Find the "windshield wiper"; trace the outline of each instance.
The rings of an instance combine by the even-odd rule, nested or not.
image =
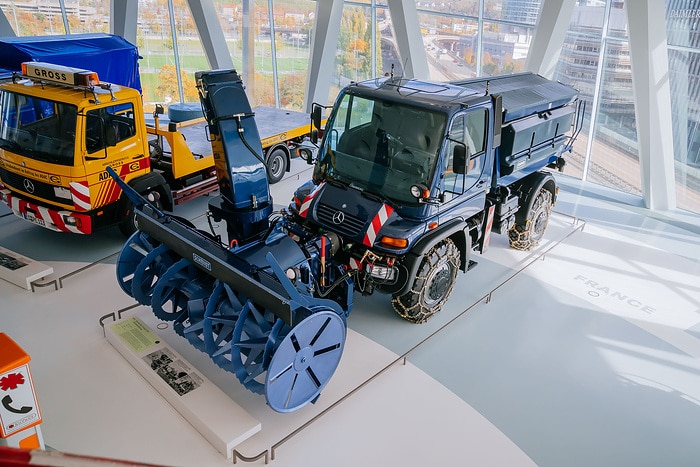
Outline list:
[[[18,151],[22,149],[21,145],[15,141],[3,139],[0,139],[0,147],[11,150],[15,152],[20,152]]]
[[[325,180],[329,183],[329,184],[346,190],[349,185],[349,184],[340,180],[336,178],[329,178]]]
[[[380,195],[366,190],[362,190],[361,193],[362,196],[371,200],[379,202],[384,202],[384,198]]]

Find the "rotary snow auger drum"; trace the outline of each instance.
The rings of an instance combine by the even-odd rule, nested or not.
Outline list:
[[[255,393],[264,394],[270,407],[279,412],[290,412],[316,400],[339,364],[346,337],[345,320],[352,306],[353,283],[342,267],[325,263],[333,247],[333,237],[292,238],[285,217],[272,215],[272,205],[257,127],[240,79],[233,69],[197,73],[196,78],[202,104],[208,122],[221,194],[209,202],[209,210],[216,221],[225,221],[229,240],[226,244],[212,234],[198,230],[190,223],[162,212],[142,198],[109,168],[110,173],[135,204],[138,229],[128,240],[119,255],[116,268],[118,281],[123,291],[150,308],[158,319],[172,322],[175,331],[197,348],[208,354],[217,365],[233,373],[244,386]],[[321,283],[333,285],[323,288]]]

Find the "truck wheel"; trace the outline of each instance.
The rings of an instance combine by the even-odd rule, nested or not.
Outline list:
[[[419,267],[417,275],[410,290],[401,296],[396,295],[392,296],[392,306],[399,316],[413,323],[423,323],[427,321],[442,308],[453,289],[460,263],[460,252],[451,239],[446,239],[432,248],[423,258]]]
[[[130,237],[138,228],[138,224],[135,213],[134,205],[131,200],[127,200],[127,205],[126,216],[119,222],[118,227],[121,233],[127,237]],[[160,194],[156,191],[150,191],[145,196],[157,209],[162,210],[163,208],[162,203],[160,200]]]
[[[529,212],[528,212],[526,224],[523,226],[517,223],[512,226],[508,233],[510,245],[512,248],[520,250],[529,250],[537,245],[542,238],[547,227],[550,215],[552,203],[552,195],[550,191],[544,188],[541,188],[535,199]]]
[[[267,173],[269,182],[272,184],[276,183],[282,179],[287,167],[287,156],[284,150],[279,148],[273,150],[267,158]]]

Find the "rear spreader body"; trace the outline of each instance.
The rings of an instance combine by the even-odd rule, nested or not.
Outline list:
[[[138,229],[125,244],[117,263],[117,276],[122,289],[142,304],[151,306],[157,318],[174,322],[175,330],[237,377],[249,390],[263,394],[274,411],[290,412],[316,400],[340,362],[355,290],[368,295],[376,290],[393,295],[392,304],[399,315],[411,322],[424,322],[440,309],[452,290],[458,270],[469,270],[471,251],[484,252],[490,231],[508,232],[513,246],[526,249],[535,245],[544,232],[556,190],[552,175],[539,170],[548,165],[559,165],[576,110],[576,91],[532,74],[448,84],[429,83],[391,78],[351,85],[339,95],[324,131],[312,180],[298,189],[289,208],[274,213],[259,135],[240,77],[232,69],[197,73],[197,85],[209,129],[220,195],[209,200],[209,218],[226,224],[226,235],[201,231],[185,221],[163,213],[110,172],[134,203]],[[312,118],[318,124],[321,115],[314,111]]]

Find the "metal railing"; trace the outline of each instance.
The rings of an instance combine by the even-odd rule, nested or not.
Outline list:
[[[245,456],[235,449],[233,451],[233,464],[239,459],[245,462],[253,462],[265,457],[265,464],[275,459],[277,449],[346,400],[400,362],[406,364],[408,356],[451,325],[481,303],[489,304],[494,293],[500,289],[537,261],[545,259],[546,254],[566,240],[575,233],[584,229],[586,222],[577,217],[562,213],[556,212],[557,215],[561,215],[570,219],[574,228],[561,238],[531,258],[487,293],[474,302],[464,310],[455,316],[377,372],[354,388],[345,395],[283,438],[269,448],[254,456],[250,457]]]

